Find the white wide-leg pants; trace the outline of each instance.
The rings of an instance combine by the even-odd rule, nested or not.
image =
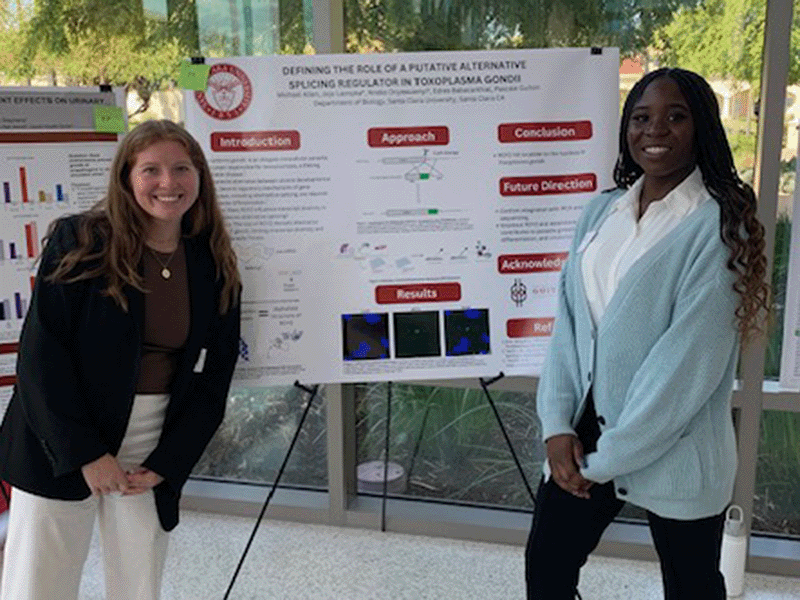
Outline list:
[[[45,498],[13,488],[9,516],[9,528],[4,553],[2,578],[0,582],[0,600],[77,600],[83,567],[90,547],[93,525],[97,521],[103,553],[107,600],[158,600],[169,535],[161,528],[152,491],[132,496],[116,494],[93,496],[81,501],[68,501]],[[122,446],[117,456],[123,469],[132,469],[140,465],[156,445],[161,431],[169,395],[137,395]]]

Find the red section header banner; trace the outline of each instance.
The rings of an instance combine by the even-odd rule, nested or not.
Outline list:
[[[524,177],[505,177],[500,179],[499,189],[501,196],[526,196],[581,193],[597,191],[597,176],[591,172],[583,174],[534,176]]]
[[[211,149],[216,152],[223,152],[227,151],[236,152],[295,150],[300,149],[300,132],[295,130],[283,130],[279,131],[224,132],[211,132]]]
[[[119,134],[113,133],[87,132],[81,131],[69,132],[41,132],[19,133],[0,133],[0,143],[51,143],[74,142],[116,142]]]
[[[503,143],[584,140],[590,139],[593,133],[591,121],[583,120],[582,121],[566,122],[513,123],[506,123],[498,126],[498,140]]]
[[[506,333],[509,338],[542,337],[550,336],[552,333],[555,317],[543,317],[541,318],[523,318],[511,319],[506,322]]]
[[[375,290],[375,296],[377,304],[419,303],[424,302],[446,302],[457,301],[461,299],[461,285],[455,281],[446,283],[415,284],[405,285],[385,285],[377,286]]]
[[[568,256],[567,252],[559,253],[517,254],[507,254],[498,256],[498,272],[502,274],[518,274],[548,272],[557,272],[561,270]]]
[[[440,145],[447,145],[449,141],[449,128],[445,126],[432,126],[430,127],[406,127],[384,128],[369,128],[367,137],[369,147],[394,147]]]

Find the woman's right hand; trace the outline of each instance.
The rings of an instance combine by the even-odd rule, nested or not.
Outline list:
[[[579,439],[573,434],[562,434],[550,437],[546,441],[547,456],[553,480],[565,491],[578,497],[588,499],[590,496],[588,491],[593,482],[584,478],[580,473],[580,467],[583,462],[583,446]]]
[[[128,482],[126,474],[122,469],[115,457],[107,453],[99,458],[81,467],[82,474],[93,495],[102,495],[117,492],[125,493],[128,489]]]

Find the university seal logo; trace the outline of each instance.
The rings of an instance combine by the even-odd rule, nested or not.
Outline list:
[[[250,80],[244,71],[234,65],[222,63],[212,65],[210,71],[206,91],[195,91],[195,97],[202,110],[212,117],[221,120],[229,120],[241,116],[248,108],[252,100],[252,86]]]

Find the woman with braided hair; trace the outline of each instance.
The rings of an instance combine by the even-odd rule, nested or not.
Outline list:
[[[768,303],[763,227],[756,217],[756,194],[737,175],[713,91],[702,77],[684,69],[664,68],[645,75],[629,93],[622,112],[615,186],[590,202],[579,220],[569,257],[561,273],[558,316],[537,392],[537,408],[548,455],[525,555],[528,600],[572,600],[577,595],[579,571],[606,528],[627,501],[646,510],[661,568],[666,600],[724,600],[726,596],[719,561],[724,512],[731,499],[736,470],[736,447],[730,404],[740,342],[757,332]]]

